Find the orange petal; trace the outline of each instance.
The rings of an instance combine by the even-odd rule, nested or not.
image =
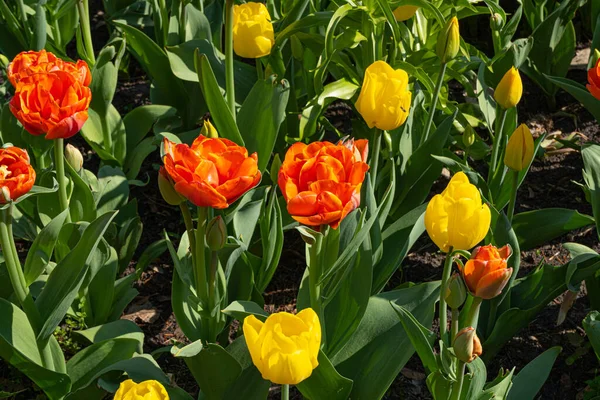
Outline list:
[[[478,283],[476,291],[474,293],[475,296],[485,299],[491,299],[499,295],[508,282],[512,273],[512,268],[508,268],[494,271],[489,273],[482,277]]]
[[[313,192],[303,191],[296,196],[290,199],[287,206],[287,209],[290,215],[294,217],[298,216],[303,217],[313,216],[318,213],[319,207],[317,200],[317,194]]]
[[[189,183],[182,181],[176,182],[174,187],[176,191],[185,197],[194,204],[199,207],[210,207],[218,209],[228,208],[228,204],[226,198],[209,185],[203,182],[195,182]]]
[[[88,111],[82,111],[72,115],[72,116],[64,119],[54,126],[47,132],[46,139],[54,139],[61,138],[65,139],[71,137],[79,132],[84,124],[88,118]]]
[[[254,177],[245,176],[226,181],[225,183],[217,187],[216,189],[220,194],[226,198],[228,203],[230,204],[236,201],[240,197],[253,187],[255,181]]]

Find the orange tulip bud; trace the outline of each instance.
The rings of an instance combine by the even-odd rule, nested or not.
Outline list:
[[[9,103],[11,111],[29,133],[36,135],[45,134],[46,139],[68,138],[78,133],[88,118],[88,110],[92,95],[89,87],[83,85],[72,75],[63,71],[55,71],[47,73],[38,73],[21,78],[18,83],[16,93]]]
[[[461,270],[464,280],[470,292],[476,297],[489,300],[499,295],[508,282],[512,272],[512,268],[507,268],[507,260],[510,256],[512,252],[511,247],[507,245],[499,249],[492,245],[487,245],[476,248],[467,262]]]
[[[193,143],[191,147],[185,144],[176,144],[164,138],[164,156],[163,160],[166,171],[174,185],[176,191],[197,206],[221,209],[227,208],[249,190],[257,186],[261,179],[261,174],[257,162],[258,158],[256,152],[249,156],[246,148],[242,147],[227,139],[221,138],[210,138],[200,135]]]
[[[596,62],[595,66],[588,70],[588,83],[586,87],[591,94],[600,101],[600,59]]]
[[[53,54],[44,50],[38,51],[28,51],[19,53],[9,65],[7,71],[10,82],[16,88],[19,81],[28,76],[38,73],[44,73],[56,71],[63,71],[73,75],[80,84],[84,86],[89,86],[92,78],[88,65],[85,61],[79,60],[75,63],[64,61]]]
[[[315,142],[308,145],[298,142],[291,146],[286,155],[278,175],[278,184],[287,202],[287,210],[295,220],[305,225],[313,226],[328,225],[336,229],[344,218],[360,204],[360,189],[369,166],[365,163],[368,151],[368,143],[365,139],[335,144],[328,142]]]
[[[458,332],[458,333],[453,343],[454,352],[457,358],[462,361],[468,363],[473,361],[482,354],[482,345],[473,327],[467,327]]]
[[[34,184],[36,177],[35,171],[30,164],[30,159],[26,151],[17,147],[9,146],[11,147],[0,148],[0,186],[3,195],[0,198],[0,203],[4,204],[11,200],[15,200],[30,191]]]

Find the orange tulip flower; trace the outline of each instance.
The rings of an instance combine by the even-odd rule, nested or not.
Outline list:
[[[489,300],[499,295],[508,282],[512,272],[512,268],[507,268],[507,261],[513,250],[507,245],[499,249],[492,245],[487,245],[476,248],[467,262],[461,270],[465,282],[470,292],[476,297]]]
[[[229,140],[221,138],[210,138],[200,135],[193,143],[191,147],[185,144],[176,144],[165,138],[163,143],[164,155],[164,169],[173,183],[176,191],[197,206],[221,209],[227,208],[249,190],[257,186],[261,179],[261,174],[257,162],[258,158],[256,152],[249,156],[246,148],[240,146]]]
[[[9,105],[12,112],[28,132],[34,135],[40,135],[45,134],[46,139],[68,138],[78,133],[88,118],[88,110],[92,95],[89,87],[82,85],[75,76],[63,71],[51,71],[53,72],[33,74],[20,79],[17,85],[17,90]]]
[[[311,226],[330,225],[335,230],[344,218],[360,204],[360,188],[369,167],[365,162],[367,157],[368,149],[368,140],[357,140],[335,145],[329,142],[315,142],[308,145],[299,142],[291,146],[287,153],[281,167],[278,178],[278,184],[287,202],[287,210],[295,220],[303,224]]]
[[[588,83],[586,87],[591,94],[596,98],[600,100],[600,58],[594,67],[588,70]]]
[[[20,148],[11,146],[11,147],[0,148],[0,187],[2,190],[2,194],[0,197],[0,203],[3,204],[10,200],[15,200],[30,191],[34,184],[36,177],[35,171],[30,164],[30,159],[26,151]]]
[[[30,75],[38,73],[44,73],[56,71],[63,71],[72,75],[84,86],[89,86],[92,78],[88,65],[85,61],[79,60],[75,63],[64,61],[53,54],[44,50],[38,51],[30,51],[22,52],[15,57],[9,65],[7,71],[9,80],[14,87],[17,87],[18,82]]]

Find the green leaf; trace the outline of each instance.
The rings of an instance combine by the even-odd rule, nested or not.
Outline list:
[[[416,320],[414,316],[402,306],[390,303],[397,314],[412,344],[428,372],[434,372],[438,370],[436,358],[433,350],[432,343],[436,340],[436,335]]]
[[[80,331],[74,331],[73,334],[78,335],[86,339],[88,342],[93,344],[116,338],[126,336],[138,340],[140,347],[140,351],[143,344],[144,336],[142,329],[137,326],[133,321],[122,319],[105,324]]]
[[[573,96],[577,100],[582,103],[587,110],[595,117],[597,121],[600,121],[600,100],[596,99],[586,88],[586,87],[572,80],[562,77],[546,76],[546,78]]]
[[[99,243],[105,231],[116,213],[112,212],[101,216],[93,222],[86,228],[77,244],[67,256],[59,262],[50,275],[42,292],[36,300],[36,305],[40,311],[44,325],[38,335],[39,340],[45,340],[50,336],[63,318],[73,301],[77,297],[79,289],[89,268],[87,260]]]
[[[583,321],[583,326],[598,359],[600,359],[600,311],[594,310],[587,315]]]
[[[34,25],[33,34],[31,38],[31,49],[37,51],[44,49],[46,42],[47,30],[47,26],[45,5],[47,0],[40,0],[37,4],[34,20]]]
[[[267,318],[269,314],[265,311],[262,307],[255,303],[250,301],[234,301],[225,308],[222,312],[227,315],[239,320],[239,321],[243,321],[247,316],[252,315],[263,321]]]
[[[583,157],[584,169],[583,176],[590,196],[589,200],[592,206],[593,213],[595,220],[597,230],[597,234],[600,238],[600,145],[594,144],[587,145],[584,145],[581,152]],[[600,107],[600,101],[599,103],[599,109]]]
[[[512,380],[513,385],[508,395],[507,400],[534,399],[541,388],[546,381],[556,360],[563,348],[556,346],[547,350],[526,365]]]
[[[121,169],[104,165],[98,172],[98,178],[99,192],[96,196],[97,210],[98,215],[102,215],[110,211],[119,210],[126,204],[129,196],[129,187],[127,178]]]
[[[253,363],[246,344],[245,337],[241,336],[236,339],[225,349],[239,362],[243,369],[242,373],[228,389],[223,399],[264,400],[268,395],[269,389],[272,384],[268,381],[263,379],[261,374]]]
[[[72,221],[85,221],[90,222],[94,220],[98,214],[97,211],[93,195],[89,186],[81,177],[70,165],[68,162],[65,162],[65,169],[73,184],[73,188],[69,202],[69,208]]]
[[[523,251],[529,250],[563,235],[571,231],[591,225],[595,222],[593,218],[587,215],[581,214],[576,210],[557,208],[549,208],[538,210],[530,211],[514,215],[512,226],[519,240],[520,249]]]
[[[166,117],[173,117],[176,113],[176,109],[172,107],[163,105],[151,104],[134,108],[133,110],[126,114],[123,120],[127,134],[127,158],[129,159],[138,150],[137,146],[146,136],[151,130],[155,123],[160,119]]]
[[[258,80],[246,98],[238,114],[238,125],[245,144],[249,153],[257,152],[259,171],[264,172],[268,164],[277,139],[280,127],[285,119],[290,87],[286,80],[279,80],[274,75],[265,80]]]
[[[331,362],[321,350],[318,356],[319,365],[313,371],[310,377],[306,379],[297,385],[298,390],[308,399],[316,399],[321,398],[335,400],[345,400],[349,398],[352,388],[352,380],[346,378],[339,374],[334,367]]]
[[[103,116],[91,108],[88,111],[88,119],[81,129],[81,134],[86,141],[102,160],[108,163],[122,165],[125,158],[124,149],[121,149],[123,153],[117,154],[116,149],[108,149],[104,142],[105,134],[112,137],[113,142],[119,140],[126,135],[125,128],[121,116],[114,106],[110,104],[107,110],[106,116]]]

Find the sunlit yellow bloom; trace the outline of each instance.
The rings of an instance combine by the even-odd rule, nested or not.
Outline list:
[[[444,252],[448,252],[451,247],[455,249],[468,250],[472,248],[484,238],[488,232],[491,220],[491,214],[488,206],[483,203],[477,187],[470,183],[466,175],[462,172],[458,172],[453,177],[444,191],[436,196],[429,202],[425,214],[425,224],[427,232],[434,243]]]
[[[296,315],[283,312],[270,315],[264,323],[252,315],[245,318],[243,328],[245,339],[254,364],[261,373],[263,378],[277,384],[298,384],[310,376],[314,368],[318,366],[317,360],[321,341],[321,328],[318,316],[311,308],[303,310]]]
[[[416,13],[419,8],[418,6],[398,6],[393,12],[394,16],[397,21],[405,21],[413,17]]]
[[[133,380],[129,379],[121,383],[119,388],[115,395],[114,400],[169,400],[169,396],[163,385],[157,381],[151,380],[146,381],[136,384]]]
[[[244,4],[234,6],[233,39],[235,53],[241,57],[248,58],[259,58],[270,54],[274,41],[274,32],[269,13],[266,7],[263,3],[249,2]]]
[[[452,17],[438,35],[436,50],[436,53],[443,63],[447,63],[456,57],[460,48],[460,40],[459,23],[457,17]]]
[[[494,95],[496,101],[503,109],[509,109],[516,106],[522,97],[523,89],[522,81],[519,72],[516,68],[512,67],[506,73],[496,88]]]
[[[511,136],[508,142],[505,153],[504,162],[506,166],[516,171],[520,171],[529,166],[534,156],[534,141],[530,130],[525,124],[521,124],[514,132]]]
[[[408,75],[404,70],[400,69],[395,70],[385,62],[381,61],[376,61],[366,69],[363,83],[359,97],[355,105],[358,111],[362,116],[370,128],[375,127],[382,130],[392,130],[397,128],[403,124],[406,120],[410,109],[412,94],[408,89]]]

